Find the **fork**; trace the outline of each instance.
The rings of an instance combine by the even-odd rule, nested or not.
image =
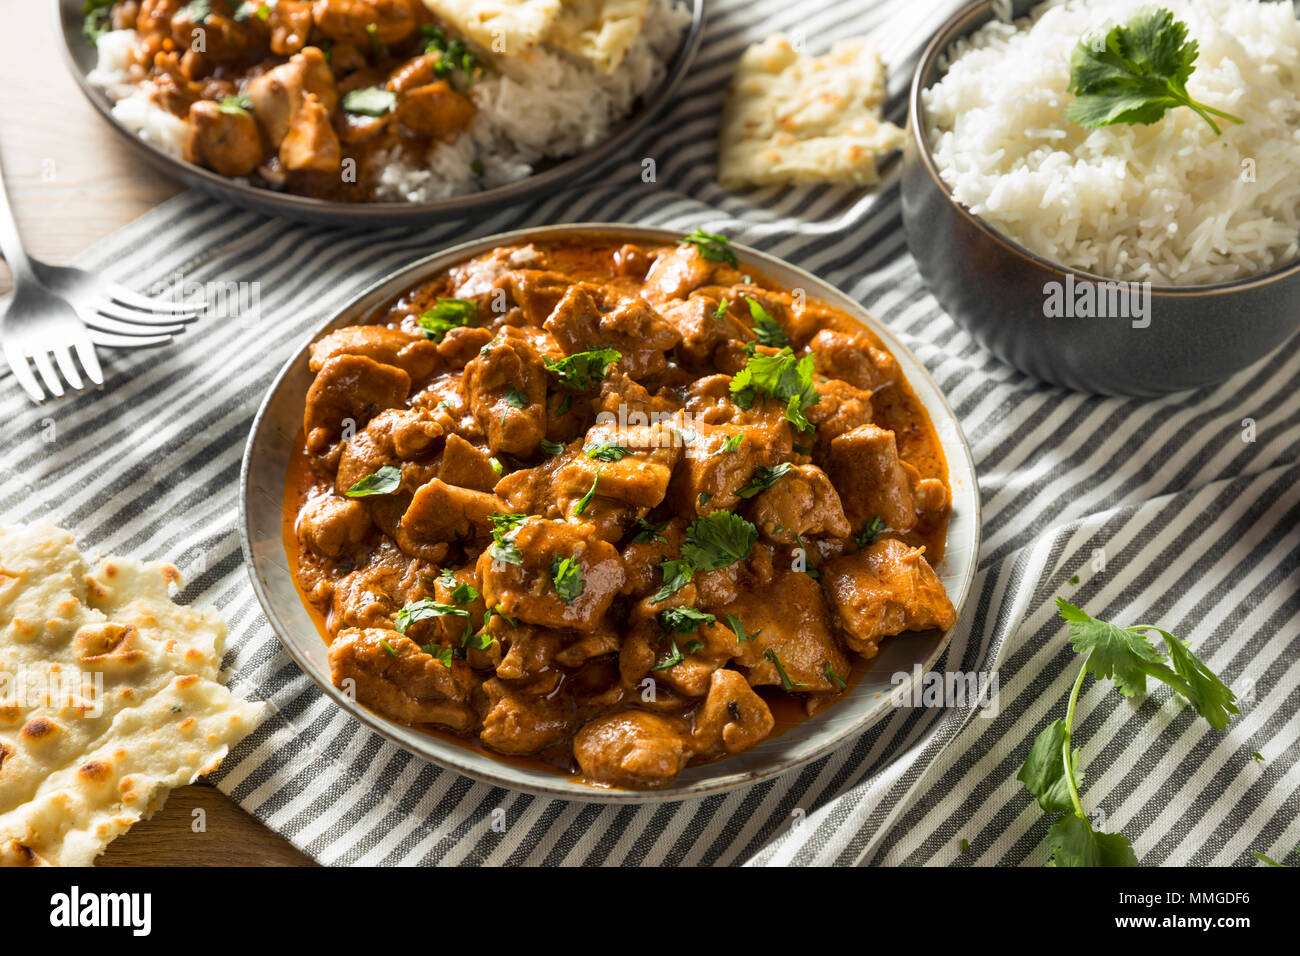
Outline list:
[[[32,363],[49,393],[60,398],[65,388],[54,366],[74,391],[85,387],[72,355],[74,349],[86,374],[93,384],[103,386],[103,375],[93,345],[134,348],[166,344],[197,315],[189,305],[151,300],[78,268],[50,266],[30,258],[23,247],[0,170],[0,250],[9,264],[14,283],[14,293],[7,310],[0,317],[0,340],[6,360],[22,388],[35,403],[42,403],[46,396],[28,363]]]

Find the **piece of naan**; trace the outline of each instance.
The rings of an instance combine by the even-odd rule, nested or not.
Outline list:
[[[877,158],[903,146],[904,131],[882,119],[881,107],[886,95],[884,67],[877,49],[862,37],[837,42],[828,54],[816,58],[796,51],[784,35],[776,34],[745,50],[728,94],[719,141],[719,183],[729,189],[750,185],[830,183],[868,185],[878,182]]]
[[[186,785],[216,766],[234,743],[253,731],[265,714],[267,705],[240,700],[217,681],[227,629],[217,613],[175,604],[168,589],[181,581],[175,567],[106,556],[92,565],[76,548],[72,535],[47,522],[30,526],[0,527],[0,865],[89,865],[113,839],[161,806],[170,788]]]
[[[437,17],[484,49],[499,56],[520,56],[542,41],[561,13],[561,0],[424,0],[425,6]]]
[[[544,37],[545,44],[563,49],[587,61],[604,73],[612,73],[622,62],[627,52],[643,28],[649,0],[564,0],[560,14]]]

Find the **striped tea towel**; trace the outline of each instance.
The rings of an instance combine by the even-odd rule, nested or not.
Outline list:
[[[950,321],[926,292],[903,239],[895,179],[871,193],[839,188],[779,189],[729,196],[715,184],[714,146],[723,92],[743,46],[777,30],[804,35],[814,50],[863,32],[875,38],[891,65],[892,119],[904,121],[902,96],[917,52],[953,5],[947,0],[922,7],[893,0],[714,0],[702,53],[675,107],[607,168],[604,184],[412,232],[353,233],[274,221],[189,193],[170,201],[83,255],[79,263],[145,289],[159,282],[259,283],[253,319],[201,322],[164,352],[107,355],[107,390],[36,409],[8,377],[0,379],[0,420],[4,421],[0,514],[8,521],[50,516],[77,532],[82,544],[177,564],[189,582],[183,600],[218,605],[230,626],[229,679],[238,692],[273,702],[277,714],[228,758],[215,779],[243,807],[323,863],[483,864],[1040,864],[1048,821],[1014,778],[1032,738],[1063,709],[1078,664],[1050,601],[1057,594],[1120,623],[1153,621],[1182,636],[1242,697],[1242,715],[1218,733],[1160,689],[1132,703],[1101,682],[1085,684],[1075,724],[1087,773],[1084,800],[1106,829],[1128,833],[1143,864],[1248,864],[1252,848],[1280,858],[1300,839],[1300,356],[1287,347],[1219,387],[1157,400],[1103,399],[1043,386],[994,361]],[[975,590],[940,670],[998,673],[995,705],[979,710],[908,706],[827,757],[751,788],[682,803],[620,807],[549,800],[484,785],[410,756],[338,711],[283,653],[252,595],[236,535],[238,469],[250,421],[273,375],[313,327],[373,280],[444,244],[525,225],[587,219],[717,229],[815,272],[862,302],[917,353],[948,396],[973,447],[983,496],[985,536]],[[640,179],[644,157],[656,159],[657,183]]]

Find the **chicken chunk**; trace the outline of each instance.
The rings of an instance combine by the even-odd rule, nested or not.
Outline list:
[[[489,700],[489,709],[484,718],[480,739],[488,747],[501,753],[518,755],[535,753],[564,742],[571,730],[572,714],[562,701],[518,693],[501,680],[494,678],[484,681],[483,688]]]
[[[599,717],[584,725],[574,739],[574,755],[585,777],[593,783],[617,787],[651,787],[665,785],[686,766],[693,753],[689,729],[683,720],[646,712],[628,710]]]
[[[591,631],[596,629],[625,581],[620,554],[611,544],[597,538],[591,525],[531,518],[512,531],[508,537],[517,561],[493,557],[506,549],[489,548],[479,557],[479,568],[485,600],[511,618],[546,627]],[[570,589],[563,594],[555,582],[558,564],[567,558],[576,563],[576,594]]]
[[[704,755],[713,756],[738,753],[748,749],[769,736],[776,722],[766,702],[753,691],[743,675],[731,669],[721,669],[713,672],[704,704],[696,714],[693,735],[695,750]]]
[[[424,651],[413,641],[395,631],[378,628],[344,628],[327,651],[334,685],[354,693],[356,700],[394,719],[410,724],[433,723],[464,731],[477,724],[477,715],[467,703],[473,679],[467,664],[453,659],[450,667]]]
[[[313,25],[313,12],[311,0],[280,0],[271,7],[267,22],[270,32],[270,46],[273,53],[284,56],[299,52],[306,43]]]
[[[490,457],[481,449],[455,434],[451,434],[446,439],[438,476],[445,483],[482,492],[491,492],[498,481],[498,476],[491,463]]]
[[[652,303],[667,299],[683,299],[692,291],[712,282],[717,271],[717,263],[704,258],[693,245],[681,245],[659,255],[655,260],[646,277],[647,294],[651,296]]]
[[[769,540],[795,545],[797,537],[807,536],[850,537],[851,530],[838,494],[827,475],[820,468],[810,465],[798,465],[793,467],[772,486],[755,498],[753,515],[755,523]]]
[[[815,370],[819,375],[832,379],[841,379],[862,390],[876,391],[893,383],[900,376],[897,361],[890,355],[871,344],[864,336],[823,329],[813,336],[808,344],[815,357]]]
[[[363,542],[373,526],[367,510],[360,501],[329,495],[322,495],[308,501],[297,515],[296,533],[299,540],[320,555],[327,557],[338,557]]]
[[[401,93],[395,109],[395,118],[400,129],[416,136],[428,138],[440,138],[449,137],[469,126],[475,115],[475,106],[469,98],[455,91],[444,79]]]
[[[909,529],[916,523],[916,510],[909,480],[898,455],[894,432],[872,425],[862,425],[833,439],[831,443],[827,471],[836,488],[840,490],[847,517],[853,528],[861,527],[877,517],[890,529],[901,531]]]
[[[347,326],[329,333],[311,345],[309,368],[316,373],[328,359],[341,354],[360,355],[387,365],[403,369],[415,383],[428,378],[442,362],[437,345],[420,335],[379,325]]]
[[[680,335],[639,297],[623,297],[611,303],[597,289],[575,284],[569,287],[543,324],[567,355],[606,346],[620,352],[620,362],[625,372],[635,380],[663,372],[666,367],[665,352],[673,348],[680,339]]]
[[[837,643],[830,627],[829,612],[817,581],[802,571],[779,569],[768,586],[746,595],[742,602],[711,610],[721,618],[723,613],[733,614],[752,638],[739,643],[735,661],[746,669],[749,683],[775,685],[803,693],[835,693],[840,689],[829,671],[843,678],[849,672],[849,660]]]
[[[297,112],[302,108],[307,94],[311,94],[327,115],[338,107],[338,93],[331,68],[320,48],[307,47],[292,56],[289,61],[273,68],[251,80],[245,90],[253,105],[253,114],[271,147],[278,150],[290,130]]]
[[[184,149],[185,159],[207,167],[225,176],[237,177],[251,174],[263,162],[264,150],[256,122],[246,110],[223,107],[213,100],[200,100],[190,105],[188,117],[189,132]]]
[[[412,36],[417,31],[418,23],[411,0],[314,0],[313,11],[316,26],[322,33],[334,40],[347,40],[368,46],[372,41],[381,44],[396,44]]]
[[[310,170],[322,172],[331,172],[338,169],[341,161],[341,147],[331,122],[329,113],[313,93],[304,93],[300,106],[293,114],[288,130],[279,147],[279,159],[286,169],[297,171]]]
[[[955,610],[936,574],[924,557],[924,548],[913,548],[895,539],[882,539],[861,552],[836,558],[821,568],[822,588],[834,611],[837,627],[846,644],[864,657],[875,656],[880,638],[907,630],[948,629],[956,623]]]
[[[563,498],[579,498],[594,486],[599,496],[646,508],[657,506],[665,497],[674,468],[682,455],[682,444],[671,426],[661,423],[651,426],[621,426],[616,422],[594,425],[587,433],[581,454],[576,454],[554,473],[553,489]]]
[[[360,428],[381,409],[400,407],[410,390],[410,376],[403,370],[357,355],[339,355],[325,361],[308,391],[305,405],[304,428],[308,450],[317,454],[339,436],[347,423]]]
[[[511,333],[516,330],[508,330],[486,345],[480,354],[465,366],[465,382],[471,410],[485,433],[492,451],[528,457],[535,452],[546,431],[546,370],[541,356],[527,340]]]
[[[491,517],[506,511],[505,503],[495,495],[447,484],[439,479],[434,479],[419,487],[402,517],[401,526],[406,533],[416,540],[437,541],[467,539],[477,531],[491,530]]]

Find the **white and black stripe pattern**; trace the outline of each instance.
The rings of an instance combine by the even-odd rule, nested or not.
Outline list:
[[[202,322],[166,351],[108,356],[106,391],[34,410],[8,377],[0,387],[4,467],[0,482],[5,521],[51,516],[78,532],[82,544],[177,563],[189,583],[182,600],[217,604],[230,626],[228,677],[239,692],[272,701],[278,713],[226,760],[217,782],[249,811],[325,863],[611,865],[901,863],[1042,863],[1047,822],[1014,778],[1032,737],[1062,710],[1077,664],[1049,600],[1062,592],[1103,618],[1156,620],[1182,636],[1247,699],[1227,734],[1214,732],[1159,690],[1137,705],[1092,682],[1081,696],[1077,724],[1087,769],[1086,804],[1133,838],[1143,863],[1250,863],[1249,848],[1281,857],[1300,840],[1300,394],[1300,357],[1287,348],[1217,388],[1151,401],[1100,399],[1042,386],[993,361],[946,317],[926,292],[902,239],[897,184],[891,176],[873,193],[827,187],[727,195],[715,183],[714,145],[723,91],[743,46],[776,30],[803,31],[813,49],[861,32],[876,37],[891,65],[891,119],[904,121],[903,91],[919,49],[954,3],[946,0],[924,10],[892,0],[804,3],[713,0],[704,48],[676,106],[608,167],[604,184],[412,233],[394,230],[363,234],[276,222],[189,194],[165,204],[81,257],[81,263],[144,289],[181,271],[189,280],[260,281],[263,318],[252,329]],[[413,758],[335,709],[281,651],[249,588],[235,532],[238,463],[253,413],[275,371],[315,324],[379,276],[451,241],[525,225],[585,219],[717,228],[817,273],[864,303],[920,356],[949,397],[972,444],[981,480],[986,538],[976,588],[942,668],[979,672],[1001,662],[997,714],[905,709],[813,765],[744,790],[677,804],[613,807],[548,800],[481,784]],[[643,156],[656,158],[658,184],[639,180]],[[1257,421],[1258,441],[1241,441],[1241,421]],[[1105,571],[1091,571],[1094,549],[1105,550]],[[505,813],[505,832],[491,828],[497,808]]]

